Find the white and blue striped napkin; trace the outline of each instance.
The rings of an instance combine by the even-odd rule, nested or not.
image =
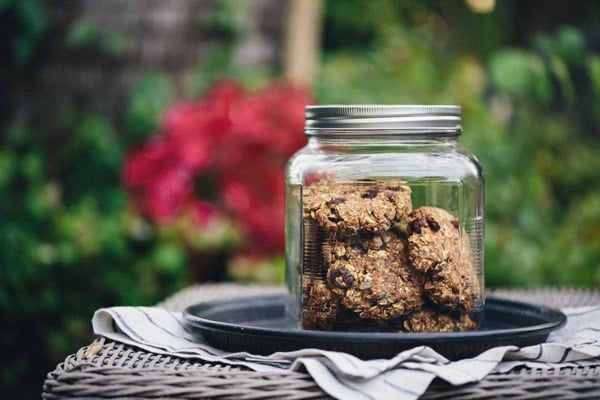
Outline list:
[[[188,331],[181,314],[156,307],[115,307],[100,309],[94,315],[92,323],[95,334],[123,343],[135,346],[150,352],[200,360],[245,366],[257,371],[269,371],[285,369],[295,370],[305,368],[319,386],[331,396],[341,399],[418,399],[426,390],[434,378],[438,377],[454,385],[476,382],[493,372],[506,372],[518,366],[527,366],[533,368],[560,368],[570,366],[600,366],[600,306],[563,309],[568,318],[567,324],[560,329],[550,334],[546,343],[522,348],[507,346],[490,349],[473,358],[456,361],[450,361],[429,347],[421,346],[403,352],[390,359],[362,360],[349,354],[312,349],[275,353],[268,356],[255,355],[243,352],[233,353],[222,351],[206,344],[193,332]]]

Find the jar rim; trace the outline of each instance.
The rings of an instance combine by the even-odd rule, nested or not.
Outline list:
[[[393,133],[444,132],[456,134],[461,128],[461,107],[456,105],[362,105],[356,104],[354,105],[311,105],[305,107],[305,133],[309,135],[322,134],[326,131],[374,131],[378,133],[386,132]]]

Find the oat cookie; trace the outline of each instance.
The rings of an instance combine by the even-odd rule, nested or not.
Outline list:
[[[463,313],[467,313],[472,311],[475,305],[475,297],[472,288],[475,282],[472,277],[473,273],[469,273],[465,265],[468,263],[453,264],[441,263],[430,269],[426,275],[423,290],[428,299],[430,300],[442,310],[453,311],[457,311]]]
[[[453,261],[458,258],[457,249],[460,237],[458,220],[448,212],[443,209],[435,207],[420,207],[410,213],[407,219],[407,227],[409,235],[408,239],[409,243],[409,259],[414,267],[423,272],[428,272],[431,267],[444,262]]]
[[[324,179],[305,187],[303,196],[304,208],[304,217],[316,221],[319,226],[327,231],[354,234],[360,231],[374,233],[388,231],[394,223],[405,218],[412,208],[411,197],[411,189],[401,181],[368,181],[357,183],[337,183]]]
[[[406,331],[411,332],[451,332],[472,330],[476,328],[477,324],[470,318],[468,314],[454,315],[443,313],[429,307],[424,307],[414,313],[405,321],[403,326]]]
[[[339,296],[331,291],[324,282],[318,280],[314,280],[306,283],[304,287],[302,325],[306,329],[328,330],[332,329],[339,311]]]
[[[402,238],[391,232],[386,233],[368,238],[358,238],[347,246],[344,258],[336,259],[329,268],[327,276],[328,285],[334,293],[341,296],[340,302],[344,308],[353,312],[362,318],[385,320],[402,316],[408,314],[422,305],[422,280],[416,272],[409,266],[406,253],[407,245],[406,239]]]
[[[424,293],[434,304],[444,310],[466,312],[472,311],[474,304],[474,297],[471,289],[475,284],[475,273],[472,262],[472,258],[466,234],[461,235],[458,220],[448,212],[440,208],[432,207],[420,207],[410,214],[407,221],[409,252],[410,263],[417,269],[425,273]]]

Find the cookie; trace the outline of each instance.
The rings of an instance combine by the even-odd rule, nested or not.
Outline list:
[[[330,290],[324,282],[316,280],[305,283],[304,288],[302,319],[303,328],[317,330],[332,330],[339,311],[339,296]]]
[[[440,312],[434,308],[425,307],[413,313],[409,318],[404,321],[403,329],[408,332],[451,332],[472,330],[477,327],[477,323],[472,320],[468,314],[454,315]]]
[[[473,276],[474,274],[465,267],[465,263],[454,264],[440,263],[429,270],[425,277],[423,292],[430,301],[443,310],[455,312],[466,313],[473,311],[475,304],[475,297],[472,289],[474,286]]]
[[[422,306],[422,281],[418,274],[409,266],[406,253],[407,245],[406,239],[402,238],[391,232],[386,233],[367,238],[361,237],[356,239],[347,246],[343,257],[335,260],[328,269],[327,282],[331,290],[340,297],[340,303],[345,309],[353,312],[361,318],[384,320],[401,317]]]
[[[412,208],[411,197],[411,189],[401,181],[368,181],[357,183],[335,183],[325,179],[304,187],[303,195],[304,217],[316,221],[317,225],[328,232],[337,232],[350,235],[360,232],[378,233],[388,231],[394,223],[404,219]]]
[[[425,274],[424,293],[430,301],[443,310],[452,311],[469,312],[473,310],[475,303],[475,297],[472,291],[472,287],[477,287],[476,276],[472,261],[472,256],[466,233],[461,233],[458,220],[452,215],[443,209],[434,207],[420,207],[412,212],[407,219],[408,239],[408,255],[410,263],[418,270]]]
[[[444,209],[433,207],[420,207],[409,214],[407,220],[407,225],[409,248],[409,259],[412,265],[421,272],[428,272],[430,268],[441,263],[456,262],[459,258],[458,250],[460,237],[458,220]]]

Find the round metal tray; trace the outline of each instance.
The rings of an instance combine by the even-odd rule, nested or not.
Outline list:
[[[209,344],[227,351],[244,351],[256,354],[266,355],[279,351],[290,351],[309,348],[346,352],[364,359],[389,358],[404,350],[423,345],[428,346],[450,359],[459,359],[474,356],[490,348],[507,345],[526,346],[544,342],[550,332],[566,323],[566,316],[560,311],[547,307],[520,302],[493,298],[486,298],[483,320],[478,330],[465,332],[431,333],[351,332],[301,330],[292,325],[286,316],[285,307],[287,300],[286,295],[266,295],[222,301],[209,301],[187,307],[184,311],[184,319],[191,328],[201,333]]]

